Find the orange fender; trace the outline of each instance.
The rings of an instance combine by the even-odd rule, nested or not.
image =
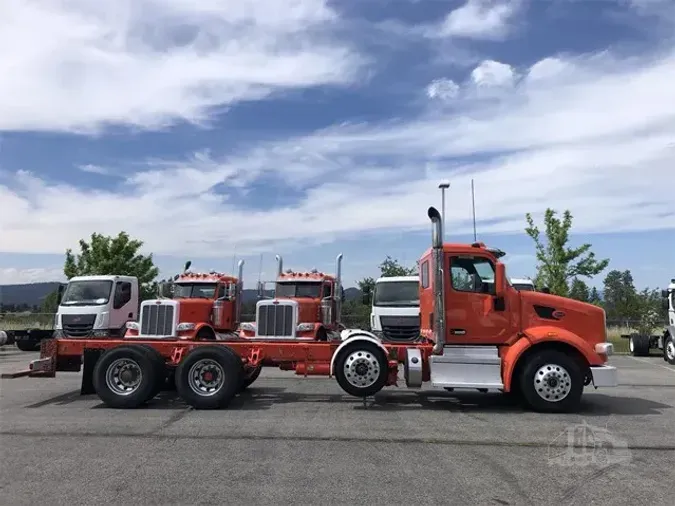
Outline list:
[[[502,358],[502,377],[505,391],[510,392],[513,372],[518,361],[525,351],[535,345],[545,342],[560,342],[569,345],[578,351],[586,360],[591,365],[602,365],[603,361],[594,351],[593,346],[575,334],[564,329],[556,327],[546,326],[540,326],[527,329],[522,337],[516,341],[513,345],[503,349]]]

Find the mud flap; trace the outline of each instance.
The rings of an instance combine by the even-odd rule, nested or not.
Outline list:
[[[87,395],[96,393],[93,384],[93,370],[97,362],[104,350],[102,349],[91,349],[85,348],[83,354],[82,380],[81,385],[81,395]]]

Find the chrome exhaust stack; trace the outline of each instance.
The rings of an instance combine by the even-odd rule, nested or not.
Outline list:
[[[442,354],[444,350],[446,325],[445,326],[444,281],[443,250],[443,221],[441,216],[437,209],[431,206],[428,210],[428,216],[432,223],[432,252],[433,274],[434,317],[434,331],[435,343],[433,349],[433,354]]]
[[[341,275],[343,254],[341,253],[336,256],[336,274],[334,290],[335,304],[336,311],[335,320],[338,325],[341,321],[342,295],[342,288]]]
[[[241,322],[241,315],[243,300],[243,279],[244,259],[238,261],[238,269],[236,291],[235,322],[237,326]]]
[[[283,273],[283,259],[281,255],[277,255],[275,256],[277,263],[277,277],[280,277]]]

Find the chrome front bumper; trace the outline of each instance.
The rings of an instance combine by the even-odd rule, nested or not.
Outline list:
[[[593,384],[596,388],[601,387],[614,387],[618,386],[618,372],[615,366],[604,365],[602,366],[590,366]]]

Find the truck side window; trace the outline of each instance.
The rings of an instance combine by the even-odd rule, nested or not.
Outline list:
[[[131,300],[131,282],[118,282],[116,286],[115,294],[114,299],[113,309],[120,309]]]
[[[423,290],[429,287],[429,261],[427,260],[421,264],[420,273],[420,279]]]
[[[331,292],[332,292],[330,283],[325,283],[323,286],[323,293],[322,297],[325,298],[331,297]]]
[[[217,293],[215,298],[218,299],[219,299],[225,296],[226,294],[226,285],[221,283],[221,284],[218,285]]]
[[[450,258],[450,267],[451,283],[454,290],[462,292],[485,293],[494,293],[494,268],[491,262],[487,258],[479,256],[454,256]]]

